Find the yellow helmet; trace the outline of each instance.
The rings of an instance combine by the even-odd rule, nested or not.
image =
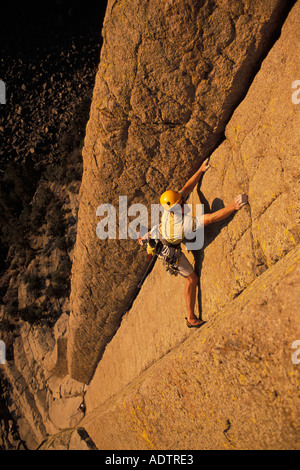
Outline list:
[[[161,195],[160,199],[160,203],[165,210],[169,210],[181,200],[181,194],[178,192],[171,190],[167,190]]]

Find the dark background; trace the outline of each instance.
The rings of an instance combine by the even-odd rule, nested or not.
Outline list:
[[[37,45],[42,46],[49,44],[54,41],[58,41],[68,37],[80,34],[85,34],[96,30],[101,31],[102,24],[105,13],[107,2],[106,0],[91,1],[89,0],[52,0],[15,2],[7,0],[1,3],[0,15],[1,19],[0,37],[1,51],[18,51],[27,50]]]
[[[23,231],[17,228],[24,214],[24,209],[31,207],[30,202],[42,176],[48,171],[51,176],[68,171],[67,177],[71,178],[69,154],[72,158],[73,147],[81,147],[89,112],[95,76],[100,59],[100,51],[102,43],[101,30],[108,0],[47,0],[18,2],[5,0],[0,5],[0,79],[6,83],[6,105],[0,105],[0,276],[7,267],[5,261],[9,246],[12,246],[14,238],[24,239]],[[75,171],[80,174],[82,157],[78,154]],[[0,282],[0,304],[2,298]],[[51,113],[55,107],[56,115]],[[26,219],[24,226],[29,226]]]
[[[66,231],[67,215],[62,211],[59,195],[49,192],[33,201],[33,196],[43,183],[58,182],[69,187],[80,181],[82,168],[81,149],[91,102],[95,76],[100,59],[100,51],[102,43],[101,30],[107,4],[107,0],[47,0],[18,2],[9,0],[3,0],[0,7],[0,79],[6,83],[6,105],[0,105],[0,307],[5,304],[5,314],[0,320],[0,339],[5,341],[8,360],[12,359],[15,328],[20,317],[30,321],[54,321],[60,314],[58,298],[63,298],[68,295],[70,271],[70,263],[68,252],[75,240],[71,240]],[[41,308],[33,303],[28,305],[23,313],[19,308],[15,280],[20,273],[26,273],[27,265],[38,254],[30,245],[35,232],[45,222],[58,232],[52,234],[50,249],[56,248],[61,260],[54,280],[51,266],[49,273],[52,281],[46,305]],[[18,428],[7,406],[10,401],[9,385],[0,374],[0,420],[15,438],[16,448],[26,448],[26,444],[18,438]],[[37,297],[43,294],[41,279],[34,275],[29,281],[35,280]],[[66,287],[65,291],[55,291],[56,282]],[[11,449],[9,442],[1,450]],[[46,260],[46,246],[42,254]]]

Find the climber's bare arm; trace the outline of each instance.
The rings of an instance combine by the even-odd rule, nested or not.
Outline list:
[[[230,216],[233,212],[240,210],[243,207],[248,203],[248,198],[246,194],[244,194],[236,197],[233,202],[224,208],[220,210],[210,214],[204,214],[203,218],[204,222],[204,226],[206,226],[213,223],[221,221],[225,219]]]
[[[139,236],[137,240],[138,244],[142,246],[144,245],[145,241],[151,238],[151,231],[150,231],[145,234],[145,235],[141,237]]]
[[[209,163],[209,159],[206,159],[202,164],[195,174],[190,178],[180,191],[180,192],[184,192],[184,193],[187,197],[193,190],[198,183],[203,173],[205,173],[210,166]]]

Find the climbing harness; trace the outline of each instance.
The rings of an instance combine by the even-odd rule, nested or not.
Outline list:
[[[177,191],[169,190],[161,194],[160,203],[168,214],[166,218],[159,223],[158,230],[158,238],[156,239],[151,238],[145,241],[149,258],[149,266],[138,287],[139,288],[148,274],[152,269],[157,257],[161,259],[163,265],[168,273],[175,276],[179,275],[179,260],[182,253],[181,243],[185,240],[184,230],[181,217],[180,218],[180,228],[178,228],[178,209],[182,214],[182,210],[180,207],[174,208],[178,204],[185,203],[189,197],[185,197],[183,193]],[[196,220],[193,215],[193,228]],[[175,211],[177,215],[175,217]]]
[[[166,243],[167,244],[164,244],[159,256],[162,260],[162,263],[165,267],[167,272],[172,275],[177,276],[179,273],[178,267],[179,259],[181,252],[181,246],[173,246]]]
[[[170,212],[170,230],[166,230],[166,226],[163,231],[163,225],[162,221],[159,225],[159,238],[163,245],[159,255],[159,259],[161,257],[163,266],[165,266],[167,272],[172,275],[177,276],[179,273],[178,265],[180,256],[182,251],[181,248],[181,244],[184,239],[184,235],[182,230],[182,235],[180,238],[174,237],[174,214]],[[164,233],[168,234],[168,239],[164,237],[167,236],[162,234]]]

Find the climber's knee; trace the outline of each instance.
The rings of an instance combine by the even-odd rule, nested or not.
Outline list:
[[[199,279],[196,273],[195,272],[194,270],[190,275],[186,276],[186,278],[187,282],[194,286],[197,286],[199,281]]]

